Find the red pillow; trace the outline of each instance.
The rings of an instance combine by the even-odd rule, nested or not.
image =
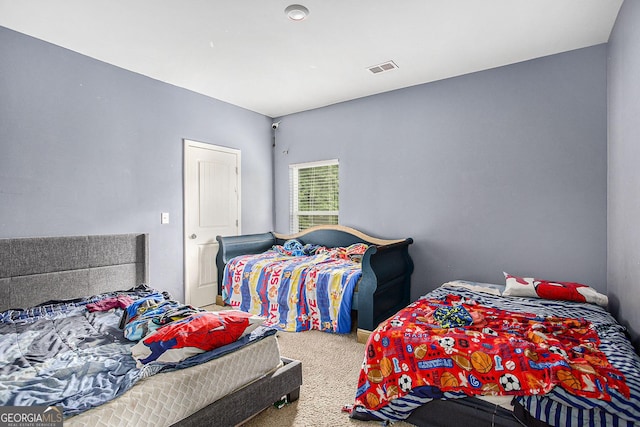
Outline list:
[[[159,328],[139,341],[132,349],[132,356],[141,364],[146,364],[153,361],[164,362],[176,362],[196,354],[214,349],[232,343],[253,330],[263,323],[264,318],[236,310],[215,312],[201,312],[173,322]]]
[[[583,284],[572,282],[561,282],[542,280],[534,278],[524,278],[511,275],[505,272],[506,288],[502,293],[503,296],[518,296],[547,299],[594,303],[606,307],[608,300],[607,296],[599,293],[595,289]]]

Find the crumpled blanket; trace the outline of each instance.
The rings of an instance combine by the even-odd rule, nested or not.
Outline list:
[[[365,253],[369,246],[363,243],[356,243],[346,247],[337,247],[329,248],[315,244],[304,244],[296,239],[291,239],[286,241],[283,245],[274,245],[271,249],[281,255],[297,257],[320,255],[324,254],[334,259],[340,259],[349,260],[355,262],[360,262],[364,253]]]
[[[130,353],[132,343],[125,339],[119,325],[122,309],[89,312],[85,307],[91,303],[94,307],[102,306],[101,301],[117,299],[126,293],[110,293],[75,302],[65,302],[23,310],[10,310],[2,313],[0,324],[0,405],[33,406],[63,405],[65,416],[82,412],[103,402],[113,399],[134,385],[143,376]],[[130,298],[136,299],[151,293],[145,287],[125,294]]]
[[[433,312],[433,317],[442,328],[450,328],[470,325],[474,322],[471,315],[463,306],[443,306],[438,308]]]
[[[124,312],[121,308],[90,312],[85,308],[89,303],[101,306],[100,301],[125,295],[137,301],[156,292],[145,285],[130,291],[104,294],[84,299],[57,303],[21,310],[10,310],[0,313],[0,406],[62,406],[65,418],[80,413],[113,399],[125,392],[141,379],[163,371],[186,368],[227,354],[242,346],[276,333],[274,329],[260,327],[230,344],[197,355],[176,363],[149,364],[140,369],[131,354],[131,348],[135,343],[126,339],[118,325]]]
[[[398,398],[405,396],[413,389],[429,390],[429,397],[441,397],[443,392],[460,391],[468,395],[534,395],[546,393],[558,386],[577,396],[610,400],[609,390],[616,390],[628,398],[630,393],[623,374],[609,363],[605,355],[598,349],[599,337],[590,323],[583,319],[537,316],[530,313],[508,311],[480,305],[471,300],[465,300],[455,295],[448,295],[445,299],[421,298],[378,326],[369,339],[364,363],[360,374],[355,406],[376,411]],[[479,313],[483,321],[462,327],[443,328],[440,324],[431,322],[439,308],[447,322],[457,322],[462,311]]]
[[[312,244],[304,244],[296,239],[291,239],[286,241],[283,245],[274,245],[271,249],[282,255],[291,256],[310,256],[316,254],[317,252],[323,246]]]
[[[124,336],[128,339],[134,341],[138,341],[162,326],[177,320],[180,320],[193,314],[206,311],[189,305],[184,305],[170,299],[164,299],[169,297],[159,293],[155,293],[138,300],[128,306],[123,314],[120,324],[124,331]]]
[[[135,302],[131,297],[124,295],[119,295],[117,296],[108,298],[92,303],[87,304],[86,307],[90,312],[99,311],[107,311],[114,308],[119,308],[123,309]]]

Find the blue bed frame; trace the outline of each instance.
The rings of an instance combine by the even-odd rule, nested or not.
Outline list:
[[[354,292],[352,307],[357,313],[358,340],[362,341],[381,322],[408,304],[410,299],[411,276],[414,266],[408,251],[408,246],[414,242],[412,238],[393,240],[375,238],[349,227],[338,225],[313,227],[296,234],[286,235],[272,232],[235,236],[217,236],[219,249],[216,261],[218,272],[218,295],[222,295],[224,271],[227,262],[233,258],[240,255],[261,253],[272,248],[273,245],[281,245],[287,240],[295,238],[306,244],[316,244],[328,247],[342,247],[357,243],[363,243],[371,245],[362,257],[362,276]]]

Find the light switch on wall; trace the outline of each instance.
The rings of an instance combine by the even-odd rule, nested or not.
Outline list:
[[[164,212],[162,213],[161,214],[161,224],[168,224],[169,222],[169,214],[168,212]]]

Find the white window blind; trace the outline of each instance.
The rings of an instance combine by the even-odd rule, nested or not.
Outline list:
[[[290,232],[295,233],[315,225],[338,224],[339,208],[339,164],[337,159],[327,161],[296,164],[290,165]]]

